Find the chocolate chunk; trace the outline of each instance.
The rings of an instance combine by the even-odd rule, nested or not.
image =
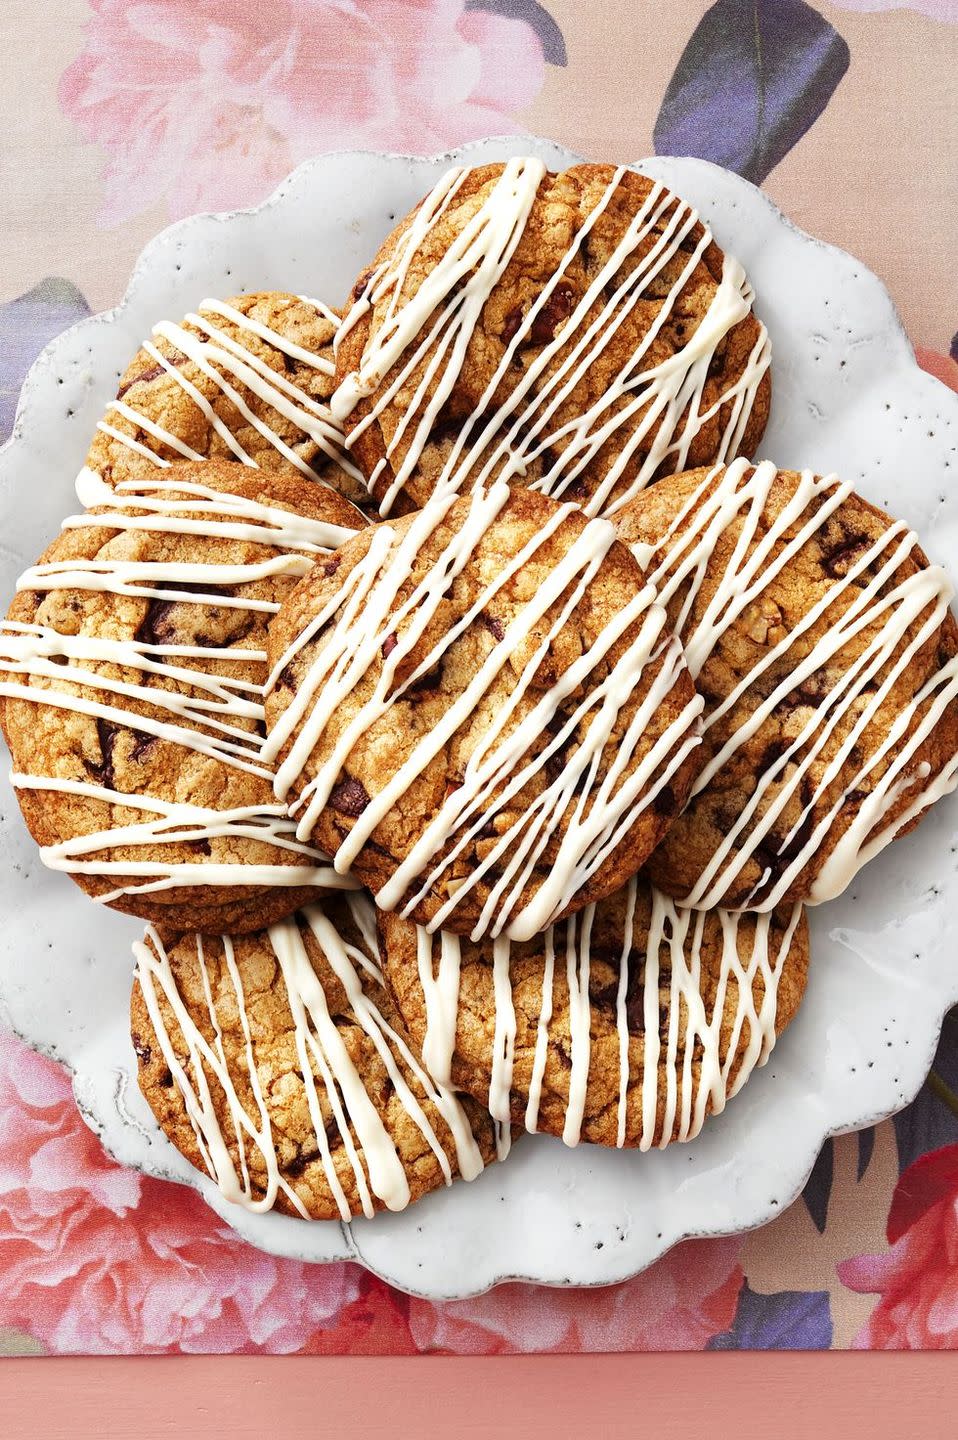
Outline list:
[[[522,322],[523,316],[523,306],[519,305],[512,308],[506,317],[503,327],[501,337],[504,345],[508,346],[514,338]]]
[[[172,621],[172,616],[180,602],[162,599],[151,598],[148,602],[146,612],[135,634],[135,640],[148,645],[171,643],[176,637],[176,628]],[[195,593],[195,585],[182,582],[164,581],[162,588],[167,591]],[[227,593],[220,587],[205,587],[204,593]]]
[[[551,293],[542,308],[534,318],[531,328],[529,338],[532,344],[544,345],[553,340],[563,321],[567,319],[575,307],[575,293],[571,285],[560,282]]]
[[[570,284],[560,282],[551,293],[533,319],[531,325],[522,340],[521,345],[545,345],[553,340],[557,331],[575,308],[575,292]],[[508,346],[516,336],[526,317],[526,313],[522,305],[517,305],[506,315],[501,334],[502,342]]]
[[[114,750],[120,727],[98,716],[95,723],[101,755],[99,764],[87,762],[87,769],[105,789],[115,789]]]
[[[442,678],[443,669],[441,664],[435,666],[409,685],[408,685],[404,694],[408,695],[435,693],[440,689]]]
[[[362,784],[357,779],[348,776],[333,787],[328,803],[331,808],[339,813],[356,819],[369,804],[370,796]]]
[[[662,816],[672,816],[676,809],[676,797],[674,789],[671,785],[667,784],[662,786],[655,796],[653,803],[656,813]]]
[[[645,955],[635,955],[630,958],[630,974],[626,997],[626,1013],[629,1033],[636,1036],[644,1034],[645,1028],[644,1001],[644,969]]]
[[[142,371],[120,386],[117,392],[117,399],[121,399],[134,385],[141,383],[147,383],[161,376],[164,372],[164,367],[158,364],[153,365]]]
[[[848,572],[860,552],[868,548],[871,543],[870,538],[863,534],[855,534],[848,537],[822,556],[822,566],[828,576],[833,579],[843,578]]]

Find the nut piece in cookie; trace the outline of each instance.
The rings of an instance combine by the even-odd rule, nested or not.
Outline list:
[[[176,464],[120,484],[104,506],[67,520],[60,536],[24,575],[0,633],[0,720],[12,754],[16,796],[46,865],[70,874],[88,894],[118,909],[177,928],[258,929],[315,897],[316,886],[347,884],[312,847],[299,843],[272,790],[272,771],[263,757],[267,625],[283,598],[311,567],[367,522],[341,495],[296,476],[268,474],[238,464],[214,461]]]
[[[272,1210],[306,1219],[343,1219],[384,1209],[398,1210],[459,1175],[472,1180],[494,1156],[491,1119],[479,1105],[431,1081],[381,980],[375,956],[375,923],[368,898],[355,893],[319,903],[261,932],[244,936],[161,935],[151,928],[135,949],[137,965],[131,1005],[131,1023],[140,1087],[166,1135],[196,1168],[211,1175],[227,1199],[257,1211]]]
[[[328,402],[334,386],[333,343],[340,319],[337,313],[318,301],[281,292],[257,292],[223,300],[207,299],[180,323],[161,321],[130,363],[99,425],[80,478],[81,497],[92,473],[110,487],[169,461],[211,459],[236,460],[265,470],[325,482],[359,505],[370,501],[362,475],[345,451],[342,428],[332,418]]]
[[[580,504],[589,515],[611,515],[655,478],[753,451],[766,425],[770,394],[768,335],[752,309],[752,289],[738,262],[723,253],[693,209],[663,185],[625,167],[586,163],[553,175],[535,158],[447,171],[420,205],[393,231],[354,288],[354,304],[340,330],[333,412],[347,427],[350,452],[365,473],[382,515],[416,509],[431,495],[465,490],[493,476]]]
[[[958,783],[958,626],[948,607],[954,591],[942,568],[930,564],[907,527],[873,507],[836,478],[738,463],[667,479],[635,500],[616,520],[621,538],[632,546],[680,635],[704,703],[704,764],[686,808],[649,862],[653,881],[687,905],[768,908],[798,900],[817,903],[841,894],[863,864],[916,824],[926,808]]]
[[[527,938],[561,916],[617,888],[643,863],[686,798],[697,765],[699,701],[663,609],[607,521],[587,520],[577,508],[497,482],[487,490],[432,500],[419,514],[369,528],[314,570],[293,592],[270,628],[272,687],[267,695],[268,757],[277,764],[276,796],[289,803],[300,840],[313,840],[373,890],[381,908],[398,910],[433,929]]]
[[[682,910],[640,875],[614,894],[523,944],[472,942],[451,936],[433,936],[395,915],[379,914],[380,950],[387,980],[400,1011],[433,1073],[487,1103],[495,1120],[501,1149],[508,1148],[510,1124],[559,1136],[569,1145],[586,1142],[645,1150],[696,1137],[708,1115],[719,1113],[769,1055],[777,1038],[796,1013],[804,991],[808,962],[808,928],[801,905],[766,914]]]

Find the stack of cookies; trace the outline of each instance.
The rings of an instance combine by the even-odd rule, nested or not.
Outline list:
[[[860,868],[958,784],[958,637],[948,580],[906,527],[873,508],[838,478],[750,463],[770,410],[770,346],[746,276],[679,196],[628,169],[587,164],[553,175],[534,158],[449,172],[385,241],[340,313],[309,297],[270,293],[207,301],[181,321],[156,324],[99,425],[77,487],[84,508],[22,578],[0,635],[0,720],[13,756],[13,787],[44,859],[100,902],[150,922],[136,950],[131,1029],[142,1089],[166,1135],[236,1203],[311,1219],[394,1210],[507,1154],[522,1130],[642,1151],[693,1138],[763,1063],[800,1004],[810,960],[806,907],[840,895]]]

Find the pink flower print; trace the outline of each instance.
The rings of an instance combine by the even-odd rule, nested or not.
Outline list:
[[[843,1284],[857,1292],[878,1294],[879,1299],[867,1323],[855,1340],[855,1348],[898,1350],[958,1350],[958,1145],[949,1145],[921,1157],[902,1173],[893,1196],[886,1235],[892,1250],[882,1255],[861,1255],[842,1262],[837,1269]]]
[[[612,1286],[552,1291],[525,1284],[504,1284],[474,1299],[441,1303],[412,1299],[409,1303],[409,1328],[419,1350],[471,1355],[500,1353],[701,1350],[712,1337],[727,1330],[733,1321],[743,1277],[738,1261],[742,1243],[741,1237],[681,1243],[638,1277]]]
[[[294,1352],[315,1344],[360,1293],[360,1271],[348,1263],[310,1266],[264,1254],[238,1240],[192,1190],[145,1177],[114,1164],[78,1115],[66,1073],[8,1036],[0,1040],[0,1324],[34,1336],[49,1351],[63,1353]]]
[[[60,103],[86,139],[107,151],[102,222],[115,226],[161,200],[175,218],[202,208],[228,208],[260,201],[291,168],[313,154],[343,147],[428,152],[518,127],[514,115],[530,103],[541,87],[544,71],[543,48],[534,30],[522,20],[465,8],[465,0],[278,0],[268,5],[225,0],[90,0],[93,13],[87,27],[85,49],[60,77]]]

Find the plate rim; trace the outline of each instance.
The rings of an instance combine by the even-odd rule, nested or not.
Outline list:
[[[580,157],[559,142],[531,135],[495,135],[427,156],[376,150],[333,150],[301,161],[259,204],[222,211],[197,212],[170,223],[147,241],[137,256],[121,299],[111,308],[81,318],[48,341],[31,365],[20,389],[10,435],[0,448],[0,484],[12,481],[12,459],[21,443],[28,444],[31,415],[59,349],[80,332],[95,338],[98,328],[116,324],[134,301],[144,276],[148,276],[156,254],[197,228],[212,223],[226,224],[267,212],[309,181],[311,173],[332,161],[369,160],[432,165],[461,163],[496,146],[507,146],[515,153],[548,151],[576,164]],[[930,1031],[927,1061],[922,1060],[917,1088],[892,1109],[881,1107],[857,1119],[826,1124],[799,1181],[771,1209],[744,1225],[679,1229],[640,1266],[626,1260],[620,1274],[571,1282],[577,1287],[590,1288],[621,1282],[640,1273],[683,1240],[743,1234],[767,1224],[799,1197],[823,1144],[830,1138],[864,1129],[898,1112],[913,1102],[933,1061],[945,1016],[958,1001],[958,972],[949,985],[942,981],[943,998]],[[887,340],[896,346],[895,362],[906,365],[958,405],[958,400],[943,382],[920,367],[900,314],[883,281],[851,253],[802,229],[761,189],[738,175],[735,181],[749,190],[756,203],[759,198],[770,223],[783,227],[836,262],[854,265],[879,291],[886,307]],[[563,1289],[566,1282],[512,1270],[494,1274],[479,1284],[439,1294],[434,1288],[420,1290],[401,1282],[404,1292],[433,1300],[462,1298],[483,1293],[503,1283],[533,1283]],[[108,1150],[99,1115],[82,1101],[75,1088],[82,1073],[58,1053],[58,1046],[35,1042],[5,1018],[4,1025],[33,1049],[65,1066],[73,1081],[75,1099],[84,1122],[98,1134]],[[197,1192],[217,1215],[248,1243],[263,1245],[242,1232],[208,1195],[213,1183],[197,1170],[189,1176],[161,1176],[169,1183],[180,1183]],[[353,1260],[393,1284],[398,1283],[364,1254],[349,1225],[336,1220],[345,1252],[329,1258]],[[678,160],[724,176],[735,173],[696,157],[651,156],[628,163],[632,169]],[[143,1175],[157,1176],[145,1163],[130,1165]],[[329,1260],[303,1257],[303,1263],[322,1264]]]

